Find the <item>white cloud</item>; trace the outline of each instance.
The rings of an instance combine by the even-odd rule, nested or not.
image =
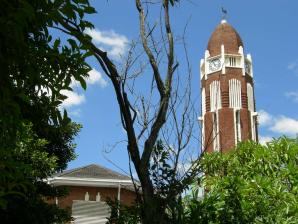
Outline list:
[[[119,34],[112,30],[108,31],[101,31],[97,29],[87,29],[86,28],[85,33],[91,36],[95,44],[99,45],[103,50],[107,51],[110,56],[116,58],[114,59],[118,59],[120,55],[124,54],[127,48],[128,40],[126,36]]]
[[[298,120],[284,116],[281,116],[277,118],[276,117],[274,123],[270,128],[271,131],[282,134],[295,135],[298,133]]]
[[[76,117],[80,117],[81,113],[81,109],[77,109],[69,111],[69,115]]]
[[[260,126],[265,126],[269,131],[283,135],[294,136],[298,133],[298,120],[283,115],[275,116],[270,114],[264,110],[260,110],[258,113],[259,115],[258,119]],[[260,142],[269,140],[270,136],[260,136]]]
[[[62,90],[59,92],[63,95],[67,96],[67,99],[64,100],[61,105],[59,105],[60,108],[64,108],[73,106],[78,105],[84,102],[85,102],[85,97],[82,93],[81,95],[73,91],[63,90]],[[42,86],[38,93],[40,95],[44,93],[46,94],[46,96],[50,97],[52,96],[52,92],[51,89],[43,87]],[[74,112],[78,117],[78,111]],[[71,84],[74,85],[74,84],[75,83]]]
[[[59,107],[62,109],[63,108],[69,108],[73,106],[77,106],[85,102],[86,100],[85,95],[83,94],[78,93],[78,92],[81,88],[80,82],[79,82],[74,79],[73,78],[70,84],[70,87],[73,88],[73,91],[66,90],[62,90],[59,92],[63,95],[67,96],[67,97]],[[102,89],[108,85],[107,81],[103,78],[101,73],[95,69],[93,68],[88,74],[89,76],[85,78],[86,83],[89,85],[94,85],[98,84]],[[51,96],[52,94],[51,90],[49,88],[41,87],[39,90],[36,86],[36,90],[37,90],[39,95],[44,94],[45,92],[46,96]],[[79,117],[80,115],[80,110],[78,109],[76,110],[70,111],[69,114],[75,116]]]
[[[268,142],[272,141],[272,137],[268,136],[259,136],[259,143],[263,145],[264,145]]]
[[[90,85],[94,84],[98,84],[103,88],[107,86],[107,81],[103,78],[101,73],[95,69],[93,69],[88,73],[89,75],[89,76],[86,80],[87,84],[91,84]]]
[[[99,84],[99,86],[103,88],[107,86],[108,84],[109,83],[105,80],[100,72],[93,68],[88,74],[88,77],[85,78],[87,85],[92,85]],[[80,82],[74,79],[72,79],[70,86],[72,88],[77,87],[81,87]],[[88,89],[88,86],[87,87]]]
[[[298,60],[295,61],[290,63],[289,63],[287,67],[289,70],[293,71],[295,75],[298,75]]]
[[[294,92],[296,91],[291,91],[293,92],[287,92],[286,95],[287,97],[292,98],[294,102],[298,103],[298,91]]]
[[[272,115],[271,115],[267,112],[264,110],[260,110],[258,113],[259,117],[258,115],[258,121],[261,126],[267,126],[272,124],[273,120],[274,119]]]
[[[290,70],[296,69],[298,67],[298,63],[296,60],[295,62],[291,62],[293,63],[288,64],[287,68]]]
[[[79,87],[81,86],[79,81],[76,80],[72,78],[72,80],[70,84],[71,89],[72,88]]]
[[[66,100],[64,100],[61,106],[62,107],[66,108],[67,107],[77,106],[85,102],[86,100],[85,95],[83,94],[79,94],[78,91],[79,91],[81,86],[79,81],[73,79],[71,82],[70,87],[74,89],[73,91],[63,90],[60,93],[68,97]],[[89,85],[94,85],[98,84],[102,89],[108,85],[107,81],[103,78],[100,72],[93,68],[88,74],[89,76],[85,78],[86,83]],[[80,116],[79,115],[78,111],[73,111],[72,115],[76,116]]]
[[[85,102],[85,97],[82,93],[81,95],[75,92],[66,90],[62,90],[61,93],[62,94],[68,97],[68,98],[64,100],[61,106],[62,107],[69,107],[81,104],[81,103]]]

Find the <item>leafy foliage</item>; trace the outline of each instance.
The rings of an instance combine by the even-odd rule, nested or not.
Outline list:
[[[63,193],[58,189],[51,188],[42,180],[55,172],[66,168],[68,162],[75,157],[73,139],[80,129],[80,125],[72,123],[66,112],[61,113],[59,106],[66,97],[60,91],[67,90],[72,91],[70,84],[73,80],[77,80],[86,88],[85,78],[88,74],[90,67],[85,61],[89,54],[77,42],[71,39],[66,42],[49,34],[49,27],[59,27],[62,20],[76,21],[80,29],[91,28],[91,24],[83,19],[86,14],[94,13],[95,11],[86,0],[52,1],[26,0],[13,0],[9,1],[2,1],[2,8],[0,16],[0,66],[1,70],[0,87],[0,189],[0,213],[5,223],[59,223],[70,218],[65,211],[59,210],[56,206],[45,203],[45,198],[59,195]]]
[[[115,224],[113,223],[122,224],[137,224],[141,222],[140,213],[141,211],[138,203],[136,203],[132,205],[129,206],[121,204],[117,199],[111,200],[113,199],[109,199],[107,202],[111,210],[111,215],[108,219],[108,220],[107,224]]]
[[[183,204],[182,193],[186,190],[193,179],[191,175],[195,175],[195,173],[187,176],[183,179],[180,179],[178,174],[170,159],[170,153],[161,140],[158,140],[154,147],[149,169],[155,191],[154,194],[154,200],[152,200],[150,205],[160,209],[161,213],[156,214],[157,220],[164,220],[160,223],[184,223],[185,217]],[[121,224],[140,223],[142,215],[142,211],[144,211],[144,205],[137,199],[134,205],[128,206],[121,204],[116,200],[108,201],[111,211],[111,215],[108,223],[117,223]],[[136,182],[137,186],[140,183]]]
[[[194,184],[193,190],[193,194],[190,198],[186,199],[188,223],[297,223],[298,219],[298,172],[297,168],[298,162],[298,145],[294,140],[286,138],[278,138],[265,146],[252,142],[247,142],[241,143],[233,150],[227,154],[214,153],[206,155],[201,162],[206,175],[201,183],[199,178],[198,184]],[[196,193],[198,187],[205,187],[206,193],[203,199],[198,200]]]
[[[22,124],[16,136],[16,147],[10,153],[11,159],[1,171],[1,183],[7,183],[1,187],[2,192],[6,192],[0,199],[1,207],[6,208],[0,210],[0,215],[4,223],[61,223],[66,220],[70,220],[70,214],[66,211],[59,209],[55,205],[47,204],[41,196],[55,196],[64,195],[65,193],[64,189],[54,188],[46,184],[43,179],[54,173],[56,169],[57,165],[56,166],[57,157],[46,152],[45,149],[48,143],[45,139],[40,139],[32,130],[32,124]]]
[[[157,206],[162,210],[162,209],[166,211],[166,216],[165,220],[170,223],[181,223],[182,218],[183,214],[182,199],[182,195],[183,191],[187,190],[192,178],[185,177],[180,179],[178,174],[179,172],[171,163],[169,150],[164,145],[161,140],[158,140],[154,148],[152,156],[152,160],[150,168],[150,176],[151,176],[155,191],[156,202],[158,202]],[[187,172],[186,175],[190,175]]]
[[[179,80],[175,85],[176,80],[175,76],[178,72],[179,63],[175,54],[175,39],[171,28],[170,9],[180,2],[179,0],[166,0],[155,2],[162,7],[159,23],[151,23],[148,14],[151,10],[147,1],[135,0],[135,5],[138,13],[140,34],[139,35],[140,45],[134,42],[131,43],[131,49],[124,58],[123,68],[116,65],[110,57],[108,52],[93,43],[90,36],[86,35],[83,28],[79,25],[75,15],[59,19],[62,27],[55,27],[61,30],[77,40],[95,59],[108,79],[111,81],[119,108],[122,126],[125,130],[127,135],[127,149],[130,160],[133,164],[139,179],[142,190],[142,194],[137,195],[141,205],[141,215],[143,223],[165,223],[164,219],[167,215],[165,210],[169,207],[168,204],[176,200],[175,198],[182,190],[180,186],[186,186],[196,172],[189,173],[183,180],[170,177],[176,174],[177,168],[177,163],[181,161],[180,152],[186,149],[192,135],[194,113],[191,101],[190,84],[186,88],[185,93],[181,93],[181,96],[188,98],[184,106],[177,93],[174,89],[179,89]],[[159,138],[163,138],[162,133],[163,129],[167,129],[166,124],[172,129],[175,128],[176,139],[179,146],[178,153],[174,153],[176,162],[174,162],[173,170],[169,169],[166,171],[169,176],[157,191],[163,192],[168,195],[159,195],[155,190],[155,184],[150,175],[150,162],[153,150]],[[153,80],[148,90],[148,98],[141,95],[136,91],[134,83],[147,69],[147,64],[151,71],[152,77],[145,77]],[[141,47],[142,53],[135,51],[137,44]],[[188,79],[190,82],[191,70],[188,65]],[[177,115],[181,118],[181,127],[179,127]],[[171,186],[162,186],[167,181],[170,181]],[[179,187],[171,191],[167,193],[169,187]],[[156,30],[161,30],[157,32],[158,38],[155,37]],[[148,88],[142,88],[141,92]],[[138,113],[139,109],[144,112]],[[161,29],[156,29],[157,25]],[[186,55],[188,52],[184,49]]]

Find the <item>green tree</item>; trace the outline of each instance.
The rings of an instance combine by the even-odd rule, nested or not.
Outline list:
[[[45,202],[46,197],[50,198],[56,196],[61,196],[65,194],[65,189],[53,188],[42,180],[55,172],[57,165],[57,156],[49,154],[46,149],[48,142],[44,139],[40,139],[32,130],[33,126],[31,123],[27,124],[22,123],[19,127],[16,137],[16,144],[14,148],[9,151],[10,161],[1,164],[5,166],[1,175],[1,191],[7,194],[1,195],[1,203],[2,207],[0,211],[1,219],[3,223],[62,223],[65,221],[70,219],[70,214],[66,211],[60,209],[54,205],[49,204]]]
[[[233,150],[229,153],[225,154],[218,153],[206,154],[201,161],[201,165],[206,175],[203,179],[199,178],[193,187],[193,195],[185,199],[186,203],[186,211],[188,218],[187,223],[298,223],[298,217],[298,145],[294,139],[282,138],[276,139],[266,145],[261,145],[254,142],[245,142],[241,143]],[[204,187],[206,190],[205,196],[199,201],[197,197],[197,191],[198,187]]]
[[[127,151],[130,161],[138,175],[139,183],[135,184],[142,223],[158,224],[169,222],[169,216],[175,217],[179,217],[179,210],[172,209],[169,215],[169,208],[175,206],[190,179],[195,176],[198,170],[196,166],[192,166],[182,172],[180,168],[186,162],[185,155],[189,155],[193,149],[189,144],[194,135],[194,128],[196,116],[191,95],[191,71],[184,40],[184,35],[180,38],[173,35],[170,12],[179,0],[163,0],[154,4],[141,0],[135,0],[135,4],[139,23],[139,34],[137,40],[132,42],[126,56],[122,54],[124,61],[123,65],[116,64],[107,52],[99,46],[95,45],[85,31],[79,26],[74,18],[61,18],[59,29],[71,37],[75,37],[79,45],[83,45],[97,61],[106,76],[111,82],[119,108],[121,122],[127,136]],[[155,155],[155,151],[159,138],[165,145],[159,153],[160,158],[167,157],[159,164],[162,166],[158,172],[152,172],[151,161]],[[178,69],[180,62],[176,53],[176,41],[181,40],[183,58],[186,62],[186,71],[183,76],[178,76]],[[155,11],[156,6],[161,8],[160,21],[156,23],[149,14]],[[147,87],[136,84],[144,82]],[[137,189],[140,184],[141,190]],[[181,79],[186,80],[185,84]]]
[[[66,112],[61,114],[58,107],[65,98],[60,92],[64,89],[71,90],[70,83],[73,78],[81,83],[82,87],[87,87],[84,78],[90,69],[85,60],[88,55],[94,56],[106,75],[111,81],[118,102],[122,124],[127,134],[127,151],[140,180],[142,194],[138,194],[141,210],[140,215],[143,223],[166,223],[168,219],[167,210],[174,205],[184,189],[189,181],[196,173],[197,169],[190,169],[182,175],[179,167],[187,150],[188,144],[193,133],[193,127],[196,114],[191,112],[194,107],[190,99],[191,86],[189,81],[184,93],[180,94],[180,78],[177,77],[179,64],[175,52],[175,38],[171,28],[170,10],[179,0],[164,0],[158,3],[162,8],[162,16],[159,30],[155,21],[150,24],[148,15],[150,5],[147,1],[135,0],[140,25],[141,55],[134,54],[133,43],[131,50],[128,54],[124,69],[116,65],[106,52],[93,44],[91,38],[85,32],[87,28],[92,28],[91,24],[83,19],[86,13],[95,13],[94,9],[89,5],[88,0],[60,0],[50,1],[28,0],[3,1],[0,22],[2,29],[0,33],[0,66],[3,72],[0,82],[1,87],[0,96],[1,109],[0,114],[1,136],[0,143],[4,157],[1,170],[2,179],[1,186],[2,212],[13,212],[14,198],[32,200],[36,201],[47,194],[36,191],[37,198],[28,195],[32,186],[38,186],[42,177],[34,176],[28,177],[12,164],[17,160],[13,152],[18,142],[17,136],[21,130],[22,125],[32,125],[31,129],[38,139],[46,141],[44,148],[47,156],[55,158],[55,167],[47,175],[54,171],[58,171],[66,167],[66,163],[73,158],[73,146],[71,142],[78,129],[69,119]],[[128,82],[133,85],[135,78],[145,74],[143,70],[143,65],[149,65],[148,71],[151,75],[148,94],[143,97],[137,94],[130,87]],[[158,155],[161,159],[160,164],[165,173],[159,171],[153,172],[154,168],[150,161],[156,154],[155,149],[158,139],[163,137],[166,146]],[[59,30],[68,35],[68,43],[53,38],[49,33],[49,27]],[[191,70],[187,59],[188,76],[184,76],[190,81]],[[141,70],[130,71],[133,66],[139,64]],[[169,138],[175,139],[177,148],[173,149],[173,142],[168,142]],[[16,182],[11,176],[18,176],[21,181]],[[142,110],[141,116],[137,116],[138,109]],[[169,151],[172,155],[166,155],[162,151]],[[17,162],[22,165],[27,162],[20,160]],[[178,212],[174,211],[171,216],[176,217]],[[26,182],[29,186],[22,183],[28,179],[33,181]],[[32,217],[28,217],[29,223],[33,223]],[[136,101],[132,98],[138,95]]]
[[[43,179],[56,172],[66,168],[68,162],[75,157],[73,139],[80,129],[80,125],[73,123],[68,116],[66,111],[61,112],[59,106],[66,97],[61,93],[61,89],[72,91],[70,84],[73,79],[80,82],[83,88],[87,88],[84,78],[88,76],[90,68],[85,61],[88,54],[71,39],[62,42],[59,38],[55,39],[49,33],[49,27],[59,27],[61,18],[74,19],[82,29],[93,26],[83,19],[84,14],[96,12],[85,0],[66,1],[62,0],[52,1],[26,0],[12,0],[10,1],[1,1],[0,29],[0,66],[1,72],[0,83],[0,210],[1,222],[10,223],[45,223],[62,222],[70,216],[55,206],[45,203],[46,197],[53,197],[61,195],[62,191],[54,188],[44,183]]]

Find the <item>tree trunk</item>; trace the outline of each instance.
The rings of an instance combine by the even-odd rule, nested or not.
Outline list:
[[[142,198],[143,200],[141,204],[141,209],[142,213],[141,215],[142,223],[145,224],[161,224],[166,223],[166,218],[165,209],[162,202],[161,198],[160,198],[155,194],[154,193],[154,188],[150,179],[148,169],[143,169],[143,172],[140,172],[140,176],[139,174],[142,190]]]
[[[167,223],[166,220],[166,216],[164,207],[161,202],[161,200],[157,197],[153,195],[149,196],[146,194],[144,194],[143,197],[144,202],[142,206],[142,223],[145,224],[163,224]]]

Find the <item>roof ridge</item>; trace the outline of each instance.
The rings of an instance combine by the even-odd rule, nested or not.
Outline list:
[[[115,171],[113,170],[98,164],[90,164],[88,165],[87,165],[72,169],[68,170],[64,170],[66,171],[60,173],[54,176],[56,176],[61,177],[73,174],[74,173],[87,168],[92,167],[92,166],[105,171],[106,172],[120,177],[131,178],[129,175],[120,173],[121,172]]]
[[[117,171],[115,171],[106,167],[105,167],[101,165],[95,164],[91,164],[89,165],[94,165],[100,168],[104,169],[113,173],[116,174],[127,177],[131,178],[130,177],[130,176],[123,174]]]
[[[69,169],[71,170],[66,170],[60,173],[58,176],[63,176],[69,174],[70,174],[81,169],[87,168],[88,167],[92,165],[93,165],[95,164],[90,164],[88,165],[82,166],[77,168]]]

